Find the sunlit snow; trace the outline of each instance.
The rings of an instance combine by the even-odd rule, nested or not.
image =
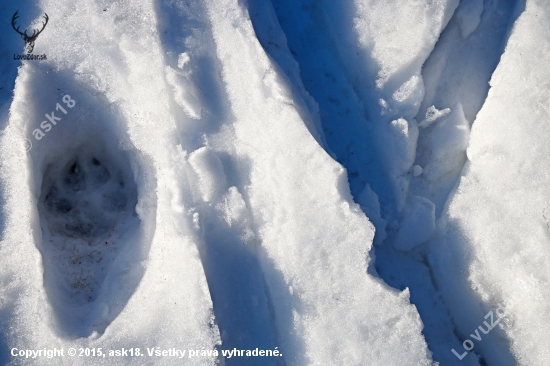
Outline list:
[[[0,365],[411,365],[547,365],[550,359],[549,329],[550,188],[550,4],[544,0],[125,0],[121,1],[5,0],[0,5],[0,209]]]

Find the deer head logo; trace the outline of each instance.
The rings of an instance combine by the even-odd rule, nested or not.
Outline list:
[[[27,28],[24,32],[20,32],[19,27],[16,27],[16,21],[19,16],[17,10],[12,18],[11,24],[14,30],[21,35],[22,38],[25,42],[25,50],[27,54],[32,53],[34,47],[34,43],[39,35],[44,29],[49,19],[46,13],[44,15],[45,22],[42,23],[42,29],[38,30],[34,28],[32,35],[27,35]]]

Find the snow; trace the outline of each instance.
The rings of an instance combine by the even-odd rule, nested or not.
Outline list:
[[[325,6],[332,37],[336,39],[336,43],[349,78],[353,83],[363,104],[370,115],[369,131],[376,146],[377,154],[384,163],[382,169],[388,177],[393,188],[392,196],[397,200],[395,205],[398,212],[404,208],[410,181],[408,174],[411,169],[417,142],[417,120],[413,120],[418,112],[425,94],[423,77],[421,75],[422,66],[432,51],[441,33],[458,5],[458,1],[450,1],[427,2],[423,1],[399,2],[358,1],[326,2]],[[411,129],[402,135],[401,142],[386,144],[387,139],[397,135],[396,124],[403,130]],[[404,129],[404,120],[409,127]],[[404,146],[409,153],[404,155]]]
[[[468,152],[468,163],[456,192],[450,201],[443,246],[433,254],[441,284],[448,288],[451,277],[460,271],[466,271],[469,277],[463,277],[461,288],[453,294],[445,291],[450,303],[458,297],[485,304],[476,306],[475,311],[494,310],[497,303],[502,303],[508,314],[493,335],[494,329],[478,346],[487,349],[487,361],[497,364],[544,365],[550,357],[544,339],[549,323],[548,315],[549,293],[546,285],[550,271],[546,259],[549,255],[547,214],[548,178],[548,140],[550,131],[548,127],[548,64],[550,53],[545,45],[548,41],[548,16],[545,10],[547,3],[539,1],[528,1],[526,9],[517,22],[498,67],[491,79],[491,89],[473,127]],[[512,359],[504,360],[499,357],[498,350],[506,340],[510,345]],[[468,324],[461,324],[459,331],[469,334]],[[459,309],[453,306],[453,315],[457,316]]]
[[[113,18],[120,17],[118,23],[111,23],[100,32],[94,33],[94,23],[99,23],[106,14],[94,5],[83,5],[77,13],[72,6],[44,4],[45,9],[56,9],[49,18],[66,18],[66,23],[52,22],[35,47],[36,52],[48,52],[57,63],[26,63],[19,71],[8,123],[2,137],[2,180],[8,193],[4,209],[6,222],[1,244],[2,272],[2,293],[3,332],[9,345],[20,349],[86,347],[166,347],[213,348],[219,341],[218,331],[213,325],[212,304],[198,252],[191,231],[180,231],[189,225],[171,211],[170,198],[179,190],[171,152],[177,153],[171,135],[175,123],[169,112],[158,49],[152,48],[144,30],[134,29],[143,38],[113,37],[136,26],[131,17],[144,16],[154,9],[110,6]],[[107,226],[94,226],[97,230],[75,237],[75,232],[57,231],[58,242],[71,239],[61,259],[58,243],[48,244],[48,221],[55,221],[56,215],[47,211],[40,200],[50,179],[63,182],[65,161],[82,161],[84,173],[90,171],[85,158],[93,153],[109,167],[113,178],[122,173],[130,205],[133,198],[137,217],[128,210],[128,220],[117,214],[118,223],[110,222],[108,210],[102,210]],[[59,104],[68,93],[77,102],[67,113],[54,112],[61,120],[40,140],[35,140],[31,132]],[[92,178],[84,191],[65,189],[80,197],[76,201],[90,209],[83,217],[93,213],[93,207],[86,204],[101,195],[109,203],[109,186],[94,186]],[[109,257],[103,260],[103,264],[86,262],[86,267],[65,259],[89,253],[97,238],[97,247],[108,241]],[[60,286],[87,271],[94,272],[89,289],[98,297],[87,299],[73,287],[60,290]],[[40,360],[56,364],[94,363],[93,358]],[[24,136],[34,141],[28,156],[19,147]],[[111,31],[110,39],[120,43],[116,50],[103,36]],[[64,27],[74,25],[81,30],[75,34],[63,31]],[[139,25],[146,30],[153,26],[141,20]],[[113,230],[112,241],[103,230]],[[158,81],[142,84],[143,78]],[[48,171],[50,163],[59,164]]]
[[[418,125],[422,128],[425,128],[429,126],[438,119],[447,115],[451,111],[450,108],[446,108],[442,110],[437,110],[432,104],[432,106],[428,108],[426,112],[425,119],[421,121]]]
[[[399,250],[408,251],[429,239],[432,235],[435,229],[435,205],[427,199],[422,197],[417,196],[412,198],[410,205],[406,209],[406,215],[400,226],[394,243],[394,247]]]
[[[435,359],[446,364],[478,364],[483,356],[472,353],[460,361],[449,350],[459,348],[461,344],[454,330],[455,323],[467,321],[462,317],[452,320],[447,306],[434,282],[435,278],[426,256],[429,233],[436,234],[431,228],[431,220],[425,220],[429,229],[417,228],[427,236],[408,255],[392,248],[399,245],[395,238],[404,221],[413,221],[411,205],[417,196],[434,203],[436,225],[445,209],[445,202],[454,188],[466,157],[465,146],[468,142],[468,131],[489,90],[488,82],[506,43],[506,37],[521,9],[521,2],[496,1],[484,3],[483,15],[477,28],[465,40],[453,11],[458,7],[458,2],[322,2],[278,0],[273,2],[291,51],[299,63],[305,87],[319,104],[321,120],[329,149],[348,170],[351,191],[357,202],[364,206],[363,193],[367,184],[379,198],[381,220],[376,226],[379,247],[375,248],[376,261],[372,267],[387,283],[399,289],[411,287],[411,300],[417,307],[425,325],[423,332]],[[452,109],[453,119],[443,124],[439,131],[457,132],[457,136],[446,136],[451,143],[450,149],[428,137],[435,127]],[[409,127],[421,122],[417,140],[407,139]],[[276,48],[260,36],[264,48],[270,50]],[[422,167],[424,173],[414,176],[415,166]],[[425,176],[424,169],[431,163],[432,174]],[[400,104],[406,94],[411,98]],[[463,107],[462,117],[457,102]],[[412,146],[417,146],[411,155]]]
[[[188,161],[198,178],[192,185],[193,188],[201,193],[201,197],[204,202],[211,202],[218,199],[221,194],[227,189],[227,184],[226,177],[223,170],[223,166],[220,160],[214,151],[207,147],[202,147],[202,148],[195,150],[189,157]]]
[[[237,153],[263,163],[251,165],[249,186],[250,204],[265,255],[260,257],[273,305],[278,329],[281,334],[281,347],[287,363],[292,364],[359,364],[368,358],[374,364],[427,364],[429,359],[420,331],[420,324],[414,309],[407,304],[408,293],[396,294],[366,274],[367,268],[366,254],[374,233],[372,227],[357,205],[351,201],[343,169],[327,155],[303,124],[297,111],[287,103],[289,92],[281,78],[267,77],[276,74],[261,46],[252,36],[254,31],[251,22],[234,0],[209,3],[209,11],[213,20],[213,31],[223,68],[223,76],[236,120],[235,129]],[[368,307],[375,302],[393,309],[391,313],[379,307]],[[408,341],[403,345],[401,336],[406,333]],[[240,57],[235,57],[235,49],[239,50]],[[373,347],[362,347],[366,341]]]
[[[413,176],[417,177],[421,175],[423,173],[423,169],[422,167],[418,165],[414,165],[413,168]]]
[[[468,145],[470,130],[469,123],[464,116],[462,106],[458,101],[452,108],[450,113],[444,117],[439,119],[431,131],[427,131],[426,148],[429,152],[430,156],[423,159],[426,162],[424,168],[424,175],[426,179],[432,182],[436,181],[445,175],[451,173],[455,175],[459,173],[464,163],[465,157],[465,152]]]
[[[357,201],[363,211],[376,228],[385,228],[387,224],[386,220],[382,218],[380,211],[381,209],[380,202],[377,195],[371,188],[368,183],[357,199]],[[385,230],[377,230],[376,235],[374,239],[374,243],[381,243],[386,237]]]
[[[460,28],[462,32],[462,37],[466,38],[477,28],[480,23],[484,5],[482,0],[467,0],[461,2],[457,10],[457,18]]]
[[[43,0],[38,3],[8,1],[0,4],[0,23],[9,25],[14,11],[19,10],[18,24],[28,27],[47,13],[50,21],[36,41],[34,54],[47,54],[47,61],[19,61],[10,57],[24,52],[24,41],[10,29],[0,35],[0,50],[9,56],[0,65],[0,364],[303,365],[544,365],[549,356],[544,336],[548,325],[548,237],[550,210],[547,206],[548,158],[548,4],[542,0],[339,1],[317,0],[132,0],[75,4],[65,0]],[[144,356],[37,358],[29,361],[11,354],[11,349],[80,348],[139,349]],[[277,350],[275,357],[239,356],[237,350]],[[184,358],[152,355],[171,348],[188,352]],[[489,330],[489,314],[496,314],[500,322]]]

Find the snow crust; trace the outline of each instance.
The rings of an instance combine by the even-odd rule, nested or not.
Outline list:
[[[542,0],[527,0],[526,10],[515,24],[525,2],[502,0],[379,1],[339,0],[169,0],[77,3],[61,0],[43,0],[38,3],[8,1],[0,5],[0,20],[9,25],[11,14],[21,8],[21,23],[29,24],[46,11],[52,20],[35,45],[35,53],[48,53],[48,61],[0,63],[0,364],[25,364],[25,360],[9,357],[10,347],[26,349],[83,347],[202,350],[210,355],[192,358],[41,359],[39,364],[340,365],[544,365],[549,356],[544,337],[548,326],[548,236],[550,211],[546,204],[548,149],[548,4]],[[280,357],[223,357],[221,351],[258,348],[280,350]],[[498,326],[476,338],[487,314],[503,304],[506,312]],[[0,51],[20,54],[23,44],[15,33],[0,33]]]

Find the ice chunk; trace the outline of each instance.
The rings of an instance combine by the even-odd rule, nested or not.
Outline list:
[[[424,59],[425,60],[436,41],[440,32],[448,21],[459,1],[423,2],[407,2],[403,3],[368,1],[354,1],[353,24],[361,47],[371,49],[371,55],[380,66],[379,79],[378,85],[383,85],[398,71],[412,63],[418,72]]]
[[[418,136],[418,130],[416,122],[413,120],[410,122],[400,117],[400,119],[394,120],[390,123],[388,144],[392,147],[389,150],[391,154],[389,160],[395,162],[396,166],[400,173],[404,172],[410,169],[414,161],[416,149],[416,145]]]
[[[185,65],[186,65],[189,63],[190,59],[190,57],[188,53],[186,52],[182,53],[178,56],[177,64],[178,68],[183,69],[184,69]]]
[[[189,162],[198,177],[198,181],[195,187],[199,192],[204,202],[209,202],[220,196],[226,188],[227,184],[223,166],[220,160],[214,151],[207,147],[203,147],[190,154],[189,158]]]
[[[452,172],[458,173],[461,169],[466,157],[465,151],[468,145],[470,130],[469,123],[464,116],[462,106],[458,101],[448,115],[438,121],[434,129],[429,133],[428,140],[428,148],[430,152],[430,156],[428,164],[424,167],[424,176],[429,180],[434,182],[446,174]]]
[[[404,217],[397,235],[393,243],[394,247],[399,250],[408,251],[420,244],[427,241],[432,235],[435,229],[435,205],[429,200],[423,197],[415,196],[405,208],[403,213]]]
[[[422,167],[418,165],[414,165],[413,168],[413,176],[417,177],[423,174],[423,169]]]
[[[400,114],[413,118],[417,113],[424,96],[424,86],[421,74],[417,73],[404,83],[393,93],[392,98],[395,101]]]
[[[429,126],[438,119],[445,116],[451,111],[450,108],[446,108],[442,110],[438,110],[434,107],[436,106],[432,106],[428,108],[426,112],[425,119],[421,121],[418,125],[419,127],[424,128],[428,127]]]
[[[246,204],[241,194],[235,186],[229,188],[227,194],[222,198],[222,202],[217,205],[216,208],[223,213],[223,217],[227,224],[238,231],[240,239],[246,242],[250,242],[254,239],[254,234],[251,228],[252,224],[252,218],[246,206]]]
[[[357,200],[363,210],[369,219],[374,225],[376,229],[375,244],[381,244],[386,237],[386,233],[385,231],[387,223],[381,216],[379,199],[375,192],[371,188],[367,183],[364,189],[359,196]]]
[[[410,121],[403,118],[399,118],[390,122],[384,127],[383,134],[383,138],[379,143],[385,152],[384,161],[387,169],[394,182],[394,193],[396,197],[398,210],[403,207],[406,194],[407,194],[409,181],[407,174],[410,170],[415,160],[417,141],[419,133],[417,124],[414,119]]]
[[[171,86],[174,94],[174,99],[179,106],[184,110],[188,117],[195,119],[201,119],[201,102],[199,94],[193,83],[190,82],[191,78],[191,72],[174,69],[170,66],[166,66],[165,70],[167,83]],[[190,60],[184,56],[178,59],[178,64],[183,68],[185,64]],[[181,85],[187,85],[184,87]]]

